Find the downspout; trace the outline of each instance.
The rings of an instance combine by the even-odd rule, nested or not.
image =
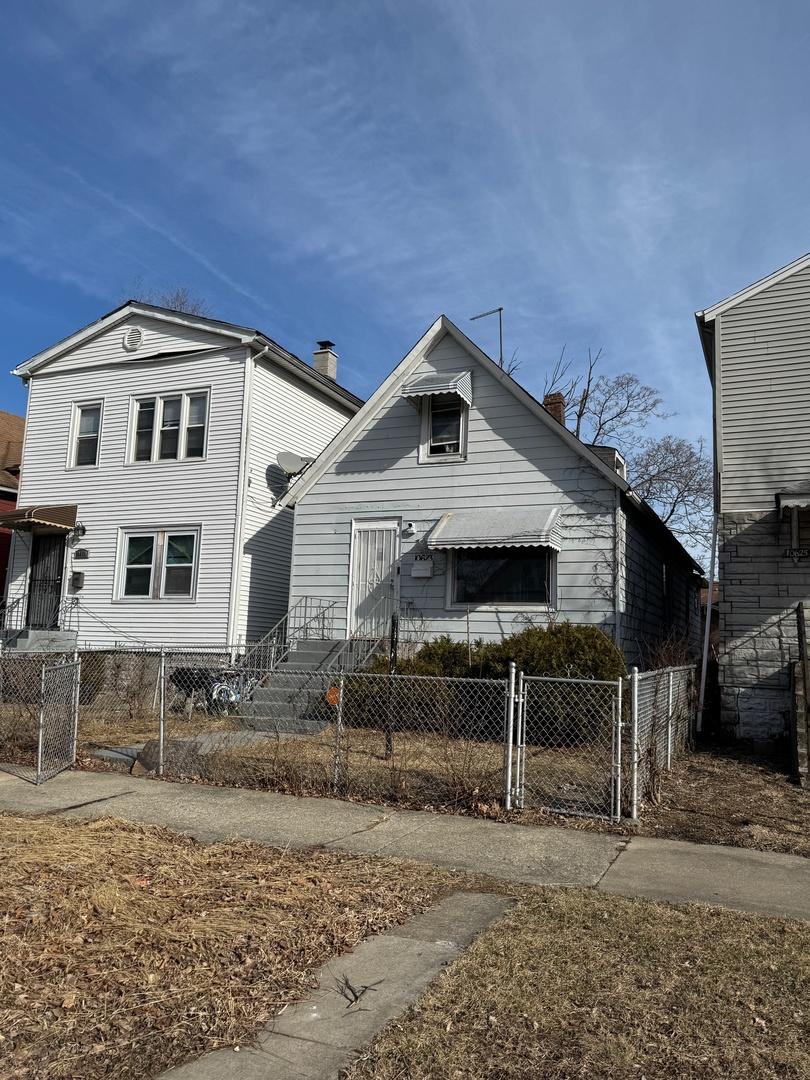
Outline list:
[[[709,580],[706,610],[699,696],[696,724],[696,729],[699,734],[703,729],[703,712],[704,708],[710,638],[712,604],[713,598],[719,514],[715,514],[713,522]]]
[[[621,517],[621,493],[617,487],[615,493],[614,511],[613,576],[614,620],[614,641],[618,648],[621,649],[621,605],[620,601],[621,581],[621,568],[619,532]]]
[[[243,523],[248,464],[249,444],[249,430],[252,384],[252,375],[256,362],[269,352],[269,345],[253,356],[248,345],[248,353],[245,363],[242,422],[240,436],[239,473],[237,486],[232,559],[231,591],[229,607],[226,645],[233,646],[238,643],[235,640],[241,594],[243,543]]]

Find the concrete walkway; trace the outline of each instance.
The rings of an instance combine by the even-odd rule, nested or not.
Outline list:
[[[459,892],[398,927],[363,941],[350,953],[327,962],[319,971],[319,985],[311,997],[282,1011],[258,1036],[255,1047],[240,1048],[238,1059],[231,1048],[219,1050],[162,1074],[161,1080],[261,1080],[333,1080],[383,1027],[416,1001],[428,984],[471,943],[474,937],[507,911],[511,902],[507,897]]]
[[[698,901],[771,915],[810,919],[810,858],[639,837],[631,840],[605,834],[554,827],[535,827],[500,823],[456,816],[397,810],[327,799],[299,798],[280,794],[139,779],[116,773],[66,772],[38,788],[14,776],[0,772],[0,811],[12,813],[57,813],[79,818],[112,816],[166,826],[208,842],[239,836],[276,846],[324,846],[340,850],[405,858],[528,884],[591,886],[609,892],[673,901]]]

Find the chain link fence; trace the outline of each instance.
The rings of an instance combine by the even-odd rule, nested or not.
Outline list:
[[[625,745],[623,773],[627,783],[627,811],[632,818],[637,818],[640,806],[644,801],[659,801],[663,771],[669,770],[676,754],[686,746],[691,736],[696,706],[697,684],[695,667],[683,666],[640,673],[634,669],[628,681],[630,713],[628,724],[624,725]]]
[[[618,817],[619,808],[614,769],[621,712],[621,683],[570,678],[530,677],[520,675],[518,679],[519,716],[515,758],[516,804],[519,809],[532,808],[583,816]]]
[[[0,656],[0,763],[4,771],[11,772],[31,782],[40,783],[73,764],[75,759],[75,743],[80,679],[79,664],[74,659],[74,654],[48,653],[2,652]]]
[[[695,669],[684,667],[641,673],[617,682],[530,676],[514,672],[505,680],[392,675],[256,665],[256,650],[226,646],[179,650],[139,649],[82,650],[73,677],[72,702],[66,665],[74,656],[6,652],[0,655],[0,762],[28,776],[56,772],[77,749],[79,762],[181,780],[279,791],[301,795],[329,795],[408,806],[497,814],[502,810],[538,809],[554,813],[613,818],[637,815],[643,803],[657,797],[662,774],[690,738],[695,692]],[[41,763],[38,758],[41,731],[45,740]]]

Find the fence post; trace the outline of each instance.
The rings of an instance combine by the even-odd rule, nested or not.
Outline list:
[[[338,680],[338,695],[335,730],[335,739],[332,778],[332,794],[338,794],[341,780],[341,771],[340,758],[342,747],[343,725],[343,714],[344,694],[345,674],[341,670]]]
[[[517,704],[518,708],[517,721],[517,749],[516,772],[516,803],[518,809],[523,810],[525,802],[524,789],[525,765],[525,740],[526,718],[526,694],[523,670],[518,673],[517,687]]]
[[[508,667],[508,680],[506,686],[506,708],[504,742],[504,804],[507,811],[512,810],[512,753],[514,733],[516,661],[510,660]]]
[[[631,819],[636,820],[638,816],[638,680],[639,674],[637,666],[632,666],[630,680],[631,692]]]
[[[666,758],[666,769],[670,771],[672,762],[673,722],[673,677],[674,673],[670,670],[668,674],[668,691],[667,714],[667,735]]]
[[[45,698],[46,686],[46,664],[43,662],[41,670],[40,685],[40,703],[38,721],[38,735],[37,758],[36,774],[35,783],[38,785],[42,783],[43,763],[44,719]]]
[[[159,661],[159,723],[157,776],[164,776],[165,731],[165,649],[161,646]]]
[[[614,721],[614,753],[613,757],[614,779],[614,791],[613,820],[617,822],[621,820],[622,806],[621,802],[622,788],[621,782],[622,778],[622,744],[623,722],[622,718],[623,698],[622,692],[623,688],[623,682],[621,678],[617,681],[613,704],[615,712]]]
[[[72,751],[71,755],[73,765],[77,762],[78,733],[81,681],[81,660],[79,659],[78,650],[74,650],[74,664],[72,706],[73,713],[72,746]]]

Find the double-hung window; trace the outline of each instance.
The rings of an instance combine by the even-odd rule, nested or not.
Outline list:
[[[199,549],[199,527],[173,530],[131,530],[123,534],[122,565],[118,597],[125,599],[145,599],[190,598],[194,596]]]
[[[136,399],[135,406],[134,433],[131,457],[134,462],[144,462],[172,460],[199,459],[205,457],[208,413],[208,391],[196,391]]]
[[[463,458],[466,454],[466,437],[468,410],[465,402],[455,394],[425,396],[422,403],[422,420],[421,461],[448,460]]]
[[[554,605],[554,552],[548,547],[528,547],[456,549],[453,554],[452,603],[460,605]]]
[[[75,406],[74,423],[74,434],[70,460],[69,464],[73,467],[97,466],[98,462],[102,414],[102,403],[93,403]]]

